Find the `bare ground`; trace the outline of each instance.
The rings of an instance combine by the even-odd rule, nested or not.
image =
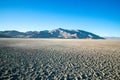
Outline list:
[[[96,40],[70,39],[29,39],[11,38],[13,39],[7,38],[1,38],[0,41],[0,80],[120,80],[120,40]]]

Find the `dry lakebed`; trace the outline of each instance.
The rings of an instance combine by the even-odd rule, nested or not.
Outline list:
[[[80,39],[44,39],[22,38],[0,38],[0,80],[120,80],[120,40],[100,40]]]

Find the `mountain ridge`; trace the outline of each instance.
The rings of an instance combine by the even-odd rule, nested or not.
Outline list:
[[[11,30],[7,31],[9,30],[6,31],[0,31],[0,35],[5,36],[7,36],[15,38],[56,38],[71,39],[104,39],[104,38],[90,32],[88,32],[83,30],[75,29],[77,30],[72,30],[60,28],[56,28],[58,29],[47,30],[39,31],[33,31],[21,32],[14,30],[9,31]]]

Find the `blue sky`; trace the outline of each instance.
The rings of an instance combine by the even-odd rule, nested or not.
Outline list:
[[[38,31],[43,30],[47,30],[62,27],[60,28],[71,29],[78,29],[88,31],[97,34],[101,36],[111,36],[120,37],[120,0],[0,0],[0,31],[7,30],[12,30],[25,31],[23,32],[32,30],[33,31],[37,30]]]

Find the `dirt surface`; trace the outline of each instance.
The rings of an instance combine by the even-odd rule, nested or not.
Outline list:
[[[120,40],[91,40],[85,39],[87,40],[81,39],[29,39],[11,38],[1,38],[0,41],[0,80],[120,80]]]

